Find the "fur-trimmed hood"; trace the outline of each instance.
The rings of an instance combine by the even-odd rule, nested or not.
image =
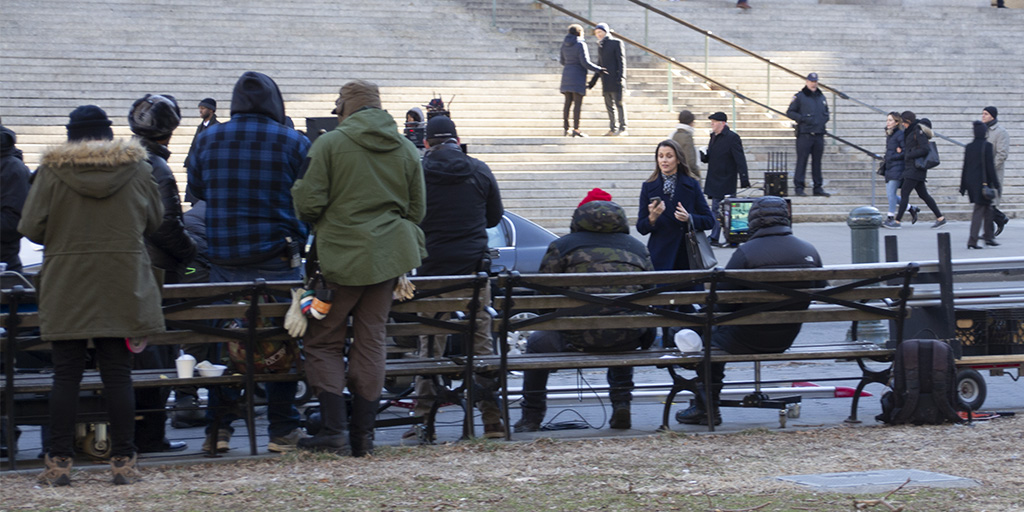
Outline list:
[[[97,140],[69,142],[46,150],[42,156],[42,167],[54,173],[56,177],[78,193],[87,197],[104,198],[114,193],[127,183],[138,169],[138,164],[144,164],[148,157],[147,152],[137,140],[129,139],[118,139],[114,140]]]
[[[925,135],[928,139],[932,139],[934,135],[932,128],[922,123],[919,123],[921,130]]]

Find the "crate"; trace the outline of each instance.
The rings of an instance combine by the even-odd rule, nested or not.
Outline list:
[[[956,326],[956,336],[962,346],[962,356],[1024,354],[1024,308],[1012,308],[1010,309],[982,310],[976,309],[959,309],[955,310]]]

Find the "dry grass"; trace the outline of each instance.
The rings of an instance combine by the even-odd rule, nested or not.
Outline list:
[[[412,511],[671,510],[696,511],[714,510],[811,511],[854,510],[854,499],[879,498],[885,495],[859,496],[814,492],[772,479],[777,476],[811,473],[905,468],[939,472],[978,480],[980,487],[953,489],[903,488],[886,499],[893,508],[880,504],[865,509],[886,512],[901,505],[912,511],[1024,511],[1024,434],[1020,420],[1008,418],[966,426],[836,428],[781,432],[764,429],[724,435],[657,435],[645,438],[563,442],[541,440],[529,443],[478,441],[433,447],[381,448],[372,460],[298,454],[275,459],[145,470],[144,480],[131,486],[112,487],[106,473],[75,473],[72,488],[39,487],[32,477],[9,475],[0,478],[1,510],[132,510],[187,511],[235,510],[280,512],[294,510]]]

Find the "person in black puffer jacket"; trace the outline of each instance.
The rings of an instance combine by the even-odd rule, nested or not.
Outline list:
[[[813,245],[793,235],[789,210],[785,200],[776,196],[765,196],[754,200],[748,216],[750,239],[735,250],[725,269],[784,269],[817,268],[822,266],[821,258]],[[735,354],[780,353],[788,350],[801,330],[802,324],[780,324],[776,325],[730,325],[716,327],[712,335],[712,343],[716,348]],[[708,394],[704,386],[704,365],[700,363],[697,367],[697,375],[700,382],[693,406],[677,413],[676,418],[680,423],[707,425],[708,417],[707,412]],[[717,403],[725,372],[725,363],[711,364],[713,388],[709,398]],[[819,287],[826,286],[825,282],[793,282],[784,285],[795,288]],[[790,306],[786,310],[800,310],[809,308],[809,301]],[[720,410],[715,410],[715,424],[721,424]],[[738,308],[719,307],[724,310]]]
[[[196,246],[191,237],[185,232],[177,183],[167,163],[170,152],[167,145],[174,130],[180,122],[180,110],[173,96],[148,94],[134,102],[128,116],[129,126],[147,152],[153,175],[159,189],[164,212],[162,223],[156,231],[146,236],[145,243],[152,265],[164,271],[164,282],[168,284],[181,282],[186,265],[196,257]],[[187,446],[186,442],[168,440],[165,436],[167,415],[163,411],[169,397],[169,387],[135,390],[137,409],[157,409],[159,412],[142,412],[136,424],[136,443],[140,453],[184,450]],[[134,369],[155,369],[172,368],[177,349],[174,345],[148,346],[134,358]]]
[[[934,199],[930,196],[925,185],[927,170],[917,167],[915,163],[916,159],[927,156],[929,151],[929,141],[933,134],[930,121],[923,117],[919,122],[914,112],[906,111],[901,114],[904,131],[904,162],[903,181],[899,209],[893,222],[886,222],[885,227],[892,229],[899,229],[902,218],[909,204],[909,193],[914,190],[927,205],[937,219],[931,227],[936,229],[947,223]]]

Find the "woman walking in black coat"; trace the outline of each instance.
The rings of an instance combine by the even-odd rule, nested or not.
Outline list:
[[[910,192],[914,190],[927,205],[935,216],[937,221],[930,227],[937,228],[946,224],[946,220],[934,200],[928,192],[925,185],[927,169],[915,166],[915,160],[928,155],[929,149],[929,141],[932,137],[931,123],[926,119],[917,120],[916,115],[910,111],[906,111],[901,114],[904,131],[904,148],[903,152],[905,164],[899,209],[894,221],[884,226],[893,229],[899,229],[903,215],[907,210]]]
[[[961,195],[967,194],[971,202],[974,206],[972,214],[968,244],[968,249],[980,249],[978,233],[983,224],[984,228],[983,236],[987,246],[999,246],[994,239],[993,208],[991,197],[986,197],[983,191],[986,187],[994,190],[998,189],[999,185],[995,170],[993,145],[986,140],[987,126],[980,121],[975,121],[973,125],[974,139],[966,147],[959,191]]]
[[[586,93],[587,78],[587,71],[604,72],[603,68],[589,61],[589,54],[584,40],[582,26],[578,24],[571,24],[568,29],[568,34],[563,41],[560,51],[560,63],[564,67],[559,91],[566,97],[563,109],[563,128],[566,136],[581,137],[587,136],[579,130],[581,108],[583,97]],[[573,125],[570,133],[569,116],[570,107],[573,107]]]

